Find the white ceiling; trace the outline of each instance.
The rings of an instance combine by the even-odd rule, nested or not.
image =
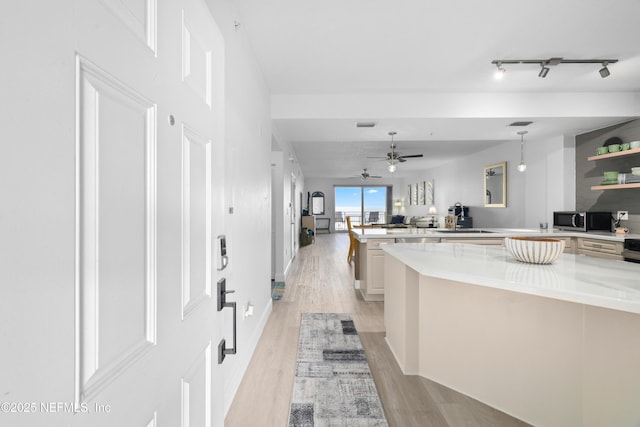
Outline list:
[[[386,165],[367,156],[383,156],[388,151],[390,130],[397,131],[396,143],[401,154],[424,153],[424,159],[411,159],[401,165],[394,176],[434,166],[466,153],[471,153],[508,140],[518,140],[517,129],[506,126],[512,121],[526,118],[534,121],[526,138],[535,139],[592,130],[639,115],[640,110],[612,112],[606,101],[599,110],[597,101],[588,113],[574,115],[562,97],[566,94],[587,93],[595,100],[606,100],[614,94],[640,91],[640,0],[622,0],[614,2],[587,0],[492,0],[481,2],[466,0],[439,2],[424,0],[327,0],[320,2],[297,0],[233,0],[238,8],[239,30],[247,35],[273,95],[313,101],[318,96],[335,97],[335,115],[330,108],[317,113],[311,108],[300,114],[274,114],[274,131],[279,138],[291,144],[306,177],[346,177],[356,175],[366,166],[372,174],[383,174]],[[557,94],[561,110],[527,117],[516,114],[527,108],[487,115],[478,109],[458,113],[452,100],[441,113],[430,110],[403,116],[397,113],[403,107],[393,101],[398,94],[432,94],[446,100],[465,94],[512,94],[526,106],[528,97],[537,94]],[[571,59],[620,59],[617,64],[610,65],[611,76],[603,80],[598,73],[599,65],[562,64],[552,68],[545,80],[537,77],[539,65],[505,66],[507,73],[502,81],[494,81],[492,59],[547,59],[552,57]],[[375,94],[380,105],[376,114],[363,115],[363,108],[350,108],[340,102],[341,96],[364,97]],[[377,122],[374,129],[356,129],[355,122],[360,120]]]

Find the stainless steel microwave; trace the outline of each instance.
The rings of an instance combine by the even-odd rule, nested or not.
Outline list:
[[[554,228],[563,230],[586,231],[612,231],[612,221],[613,217],[611,212],[601,212],[589,211],[585,212],[567,211],[556,211],[554,214]]]

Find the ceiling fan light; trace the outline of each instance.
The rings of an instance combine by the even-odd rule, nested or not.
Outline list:
[[[388,164],[388,170],[390,173],[394,173],[396,170],[396,166],[395,162],[391,161]]]

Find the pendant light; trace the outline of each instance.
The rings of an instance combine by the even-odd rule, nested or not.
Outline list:
[[[520,172],[524,172],[527,168],[527,167],[524,161],[524,143],[523,139],[524,135],[528,133],[527,131],[520,131],[516,133],[521,136],[521,159],[519,164],[516,169]]]
[[[395,131],[391,131],[388,133],[391,137],[391,157],[388,161],[388,171],[393,174],[396,170],[396,158],[394,148],[395,150],[394,137],[397,133]]]

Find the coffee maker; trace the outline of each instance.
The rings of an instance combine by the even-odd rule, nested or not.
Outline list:
[[[472,228],[472,217],[469,216],[469,208],[463,205],[459,202],[448,208],[448,215],[456,217],[456,224],[457,228]]]

